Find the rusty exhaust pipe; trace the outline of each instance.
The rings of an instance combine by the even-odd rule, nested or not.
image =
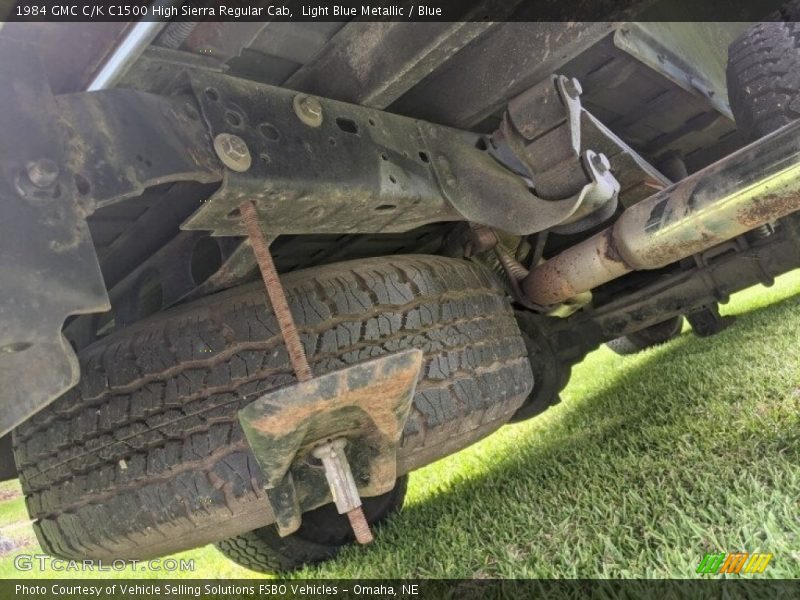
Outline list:
[[[627,209],[612,226],[553,257],[533,269],[522,283],[522,291],[531,302],[544,306],[557,304],[635,270],[657,269],[707,249],[800,209],[800,120],[783,128]]]

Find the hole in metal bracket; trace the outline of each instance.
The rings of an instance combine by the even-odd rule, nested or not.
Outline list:
[[[234,111],[227,111],[225,117],[227,123],[233,127],[241,127],[242,123],[242,116],[238,113]]]
[[[339,117],[335,119],[337,126],[344,132],[357,135],[359,130],[357,124],[352,120],[347,118]]]
[[[278,130],[274,126],[269,123],[263,123],[258,126],[259,133],[267,140],[270,141],[276,141],[280,138],[280,134]]]
[[[89,194],[91,190],[91,186],[88,180],[81,173],[75,173],[74,176],[74,180],[77,190],[80,195],[85,196]]]
[[[30,348],[34,344],[27,342],[14,342],[0,347],[0,353],[16,353],[24,351]]]

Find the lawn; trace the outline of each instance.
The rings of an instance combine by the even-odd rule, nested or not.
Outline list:
[[[485,441],[413,474],[405,509],[382,528],[372,548],[347,548],[336,561],[301,571],[301,577],[692,577],[703,553],[736,551],[771,552],[775,556],[763,576],[800,578],[800,312],[800,273],[781,277],[771,289],[756,288],[737,294],[722,312],[739,316],[737,324],[714,338],[698,339],[686,331],[677,340],[634,356],[620,357],[603,347],[575,368],[562,403],[534,421],[506,427]],[[42,577],[42,571],[16,572],[12,563],[17,552],[38,552],[15,484],[0,484],[0,577]],[[196,571],[183,573],[184,577],[251,577],[258,576],[229,562],[209,546],[177,556],[195,559]],[[2,554],[2,539],[13,539],[21,546]]]

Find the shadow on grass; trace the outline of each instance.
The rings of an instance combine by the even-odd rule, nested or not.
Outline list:
[[[800,305],[793,297],[756,312],[743,312],[733,327],[712,338],[700,339],[690,334],[629,360],[612,382],[596,393],[568,402],[541,427],[536,421],[503,428],[498,442],[488,439],[470,456],[477,467],[462,469],[457,455],[428,468],[444,468],[445,484],[413,503],[383,527],[376,546],[367,554],[348,548],[336,562],[303,572],[307,576],[411,577],[523,577],[692,576],[699,552],[731,550],[753,539],[779,538],[785,530],[800,535],[800,524],[783,522],[796,511],[797,482],[783,472],[798,464],[796,399],[791,396],[800,381],[794,331],[800,326]],[[776,504],[774,530],[760,524],[765,508]]]

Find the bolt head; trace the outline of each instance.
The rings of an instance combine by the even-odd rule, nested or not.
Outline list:
[[[48,188],[52,186],[58,178],[59,172],[58,165],[51,159],[44,158],[28,162],[26,166],[27,174],[29,179],[33,185],[39,188]]]
[[[214,139],[214,149],[220,159],[227,168],[239,172],[246,172],[251,166],[252,162],[252,158],[246,143],[241,137],[231,134],[223,133],[218,135]]]
[[[293,107],[298,118],[305,124],[312,127],[319,127],[323,121],[323,112],[321,103],[318,97],[302,94],[297,94],[293,100]]]

